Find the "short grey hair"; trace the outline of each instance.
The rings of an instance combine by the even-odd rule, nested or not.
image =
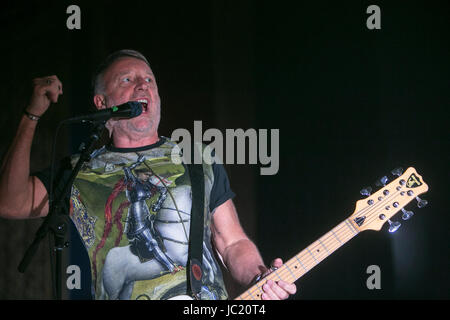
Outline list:
[[[112,53],[101,63],[95,72],[92,79],[92,89],[93,95],[100,94],[104,92],[103,74],[108,68],[110,66],[116,61],[122,58],[130,57],[138,59],[144,61],[150,68],[150,64],[143,54],[135,50],[128,49],[124,49]]]

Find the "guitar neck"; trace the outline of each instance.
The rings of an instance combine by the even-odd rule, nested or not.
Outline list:
[[[359,233],[358,231],[353,223],[350,219],[346,219],[330,231],[310,245],[288,261],[282,266],[261,280],[235,299],[236,300],[261,300],[262,290],[262,286],[269,280],[277,281],[282,280],[289,283],[293,283],[347,242]]]

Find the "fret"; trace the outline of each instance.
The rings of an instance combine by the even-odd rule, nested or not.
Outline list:
[[[274,270],[273,273],[274,274],[280,279],[278,280],[285,280],[281,278],[277,271],[279,270],[278,268],[278,270]]]
[[[344,244],[348,239],[344,239],[344,237],[342,237],[342,242],[341,239],[338,235],[339,232],[338,229],[346,228],[342,223],[332,230],[325,236],[320,239],[329,254],[333,253],[336,250]]]
[[[238,300],[261,300],[262,286],[268,279],[272,280],[277,279],[292,283],[294,282],[318,264],[352,238],[359,233],[349,221],[345,220],[344,221],[306,248],[292,258],[281,267],[270,274],[265,278],[261,280],[245,292],[235,299]],[[301,268],[298,267],[299,264]]]
[[[307,249],[304,249],[299,255],[299,259],[300,257],[303,263],[306,267],[308,270],[308,271],[312,269],[316,264],[315,262],[314,264],[314,259],[311,258],[311,256],[307,251]]]
[[[323,254],[320,249],[318,249],[319,243],[316,241],[307,248],[311,256],[314,258],[315,264],[317,264],[324,259]]]
[[[306,248],[309,253],[313,258],[316,262],[317,264],[318,262],[317,260],[312,253],[309,248]]]
[[[342,243],[333,230],[331,230],[332,234],[333,234],[340,244],[342,244]]]
[[[349,222],[347,221],[349,220],[345,220],[346,225],[350,228],[348,229],[352,229],[350,230],[355,234],[358,232],[356,231],[355,230],[355,229],[353,225]]]
[[[329,251],[328,250],[321,240],[320,239],[318,240],[322,246],[327,252],[329,255]]]
[[[296,279],[297,279],[293,273],[291,269],[292,268],[289,268],[288,264],[285,264],[286,269],[288,270],[294,282]]]
[[[248,293],[251,297],[253,299],[251,300],[256,300],[253,296],[249,290]]]
[[[296,256],[295,257],[305,271],[306,273],[308,271],[298,257],[298,255]]]

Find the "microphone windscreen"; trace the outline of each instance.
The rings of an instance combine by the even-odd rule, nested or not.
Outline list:
[[[131,101],[127,103],[130,105],[131,109],[131,118],[139,116],[142,113],[143,109],[142,104],[139,102],[135,101]]]

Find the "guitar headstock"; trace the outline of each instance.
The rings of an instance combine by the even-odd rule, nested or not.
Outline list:
[[[357,201],[355,210],[349,219],[359,231],[370,230],[380,230],[383,225],[387,222],[390,224],[389,231],[394,233],[400,226],[400,222],[391,222],[390,218],[400,211],[403,212],[402,216],[403,220],[407,220],[413,215],[412,211],[405,210],[404,207],[411,201],[416,200],[419,208],[425,207],[427,201],[417,197],[428,190],[428,186],[414,168],[410,167],[403,174],[401,168],[394,169],[391,174],[399,176],[387,185],[388,178],[384,177],[379,180],[378,185],[382,187],[376,192],[372,194],[370,186],[360,191],[364,195],[368,198]]]

